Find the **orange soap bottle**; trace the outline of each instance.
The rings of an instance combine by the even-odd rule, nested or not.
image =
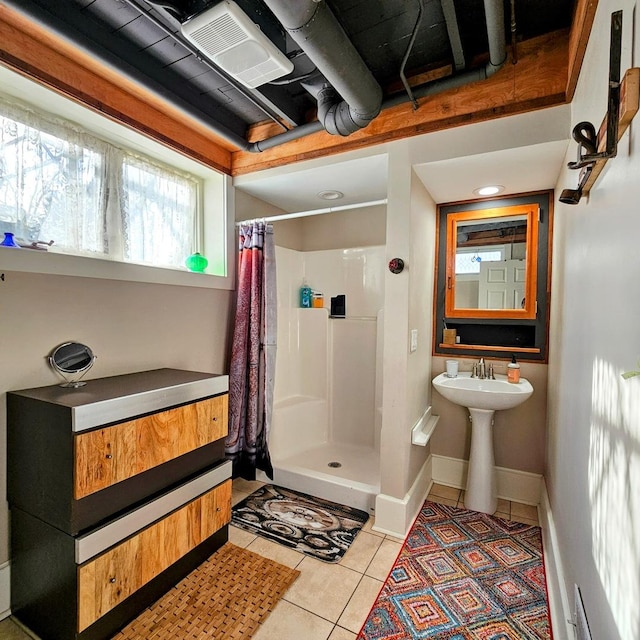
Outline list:
[[[512,361],[508,364],[507,369],[507,379],[509,383],[519,383],[520,379],[520,365],[516,361],[515,355],[512,355]]]

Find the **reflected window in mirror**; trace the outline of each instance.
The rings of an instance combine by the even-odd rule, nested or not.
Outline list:
[[[547,325],[550,278],[549,262],[553,200],[553,191],[540,192],[458,203],[438,205],[436,284],[434,307],[434,355],[484,355],[509,358],[513,352],[521,359],[547,360]],[[457,344],[443,343],[444,326],[457,332]]]

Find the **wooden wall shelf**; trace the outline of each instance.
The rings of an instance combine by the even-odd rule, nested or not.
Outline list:
[[[620,89],[620,99],[618,133],[618,143],[626,131],[639,108],[640,98],[640,68],[630,68],[626,72],[623,78]],[[583,194],[588,194],[594,185],[609,159],[603,159],[596,161],[590,174],[582,188]],[[598,151],[604,151],[606,147],[606,140],[607,120],[606,115],[599,129],[597,138],[598,142]]]
[[[497,346],[473,344],[464,344],[460,343],[452,344],[440,343],[438,347],[448,349],[458,349],[463,350],[472,349],[494,351],[498,352],[519,353],[524,353],[537,354],[541,353],[541,349],[532,347],[511,347]]]

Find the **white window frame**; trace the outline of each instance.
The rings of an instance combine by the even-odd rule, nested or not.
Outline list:
[[[48,112],[80,125],[89,131],[119,146],[126,147],[166,164],[196,175],[203,180],[203,208],[202,251],[211,264],[224,265],[224,275],[201,274],[175,269],[121,262],[106,258],[80,256],[46,251],[6,249],[0,247],[0,269],[14,271],[186,286],[232,290],[235,284],[234,237],[235,237],[233,188],[230,176],[226,176],[151,139],[130,128],[115,122],[63,96],[0,65],[0,85],[4,93],[26,103],[47,105]]]

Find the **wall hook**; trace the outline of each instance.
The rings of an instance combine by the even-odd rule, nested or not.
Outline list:
[[[593,124],[587,121],[580,122],[572,129],[572,137],[578,144],[576,161],[568,163],[568,168],[576,170],[582,170],[577,188],[563,190],[560,196],[560,201],[566,204],[578,204],[597,163],[603,163],[616,156],[619,130],[620,95],[621,91],[620,73],[622,30],[622,17],[623,11],[619,10],[611,14],[611,25],[608,94],[606,121],[606,133],[605,150],[598,153],[598,134]],[[593,175],[594,181],[599,172]]]

